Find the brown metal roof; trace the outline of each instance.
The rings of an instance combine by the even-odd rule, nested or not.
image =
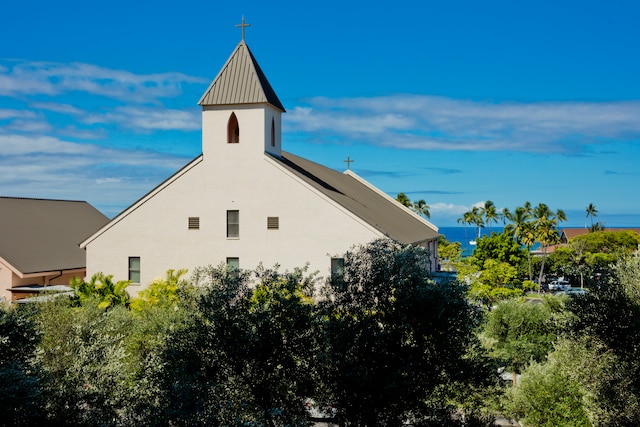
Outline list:
[[[108,222],[108,218],[88,203],[83,201],[67,201],[59,200],[0,197],[0,256],[14,268],[23,274],[76,269],[86,267],[85,251],[79,247],[79,243]]]
[[[217,76],[200,99],[199,104],[203,106],[214,105],[226,105],[245,104],[268,103],[284,112],[284,108],[244,40],[239,43]]]
[[[409,212],[397,202],[375,190],[349,174],[342,173],[305,159],[283,151],[281,158],[273,157],[291,172],[378,230],[383,234],[400,242],[407,244],[417,243],[438,238],[438,229],[434,226]]]

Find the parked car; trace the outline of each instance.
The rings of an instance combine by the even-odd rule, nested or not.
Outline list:
[[[562,294],[570,296],[579,296],[588,294],[588,290],[581,288],[569,288],[565,290],[557,292],[556,295],[562,295]]]
[[[570,283],[567,281],[562,279],[558,279],[553,281],[549,283],[549,291],[559,291],[566,290],[570,288]]]

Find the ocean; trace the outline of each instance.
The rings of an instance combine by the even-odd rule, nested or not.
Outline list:
[[[462,246],[461,247],[463,251],[463,256],[470,256],[474,249],[476,247],[468,243],[475,239],[476,228],[472,226],[466,227],[439,227],[439,233],[443,235],[449,242],[460,242]],[[502,232],[504,227],[494,225],[492,228],[486,227],[481,230],[483,236],[491,233],[492,232]]]

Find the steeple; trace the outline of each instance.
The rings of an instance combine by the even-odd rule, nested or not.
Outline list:
[[[243,38],[198,102],[202,109],[203,153],[207,159],[220,159],[225,158],[236,161],[245,161],[250,158],[258,160],[266,153],[277,157],[281,156],[281,115],[285,110]]]
[[[243,38],[237,46],[221,70],[200,99],[199,106],[215,106],[249,104],[262,104],[267,103],[284,113],[284,108]]]

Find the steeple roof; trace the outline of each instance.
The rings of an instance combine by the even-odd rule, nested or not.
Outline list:
[[[242,39],[216,77],[200,99],[199,106],[219,105],[250,104],[268,103],[283,112],[284,108],[246,43]]]

